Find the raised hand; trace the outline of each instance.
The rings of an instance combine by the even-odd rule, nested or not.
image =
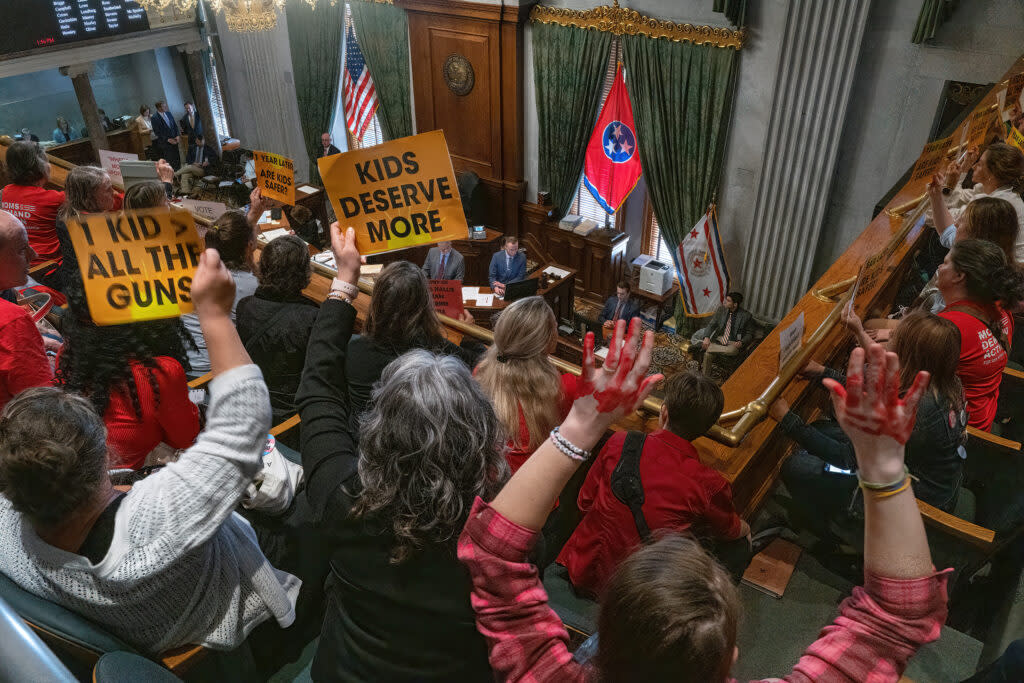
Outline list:
[[[197,312],[201,318],[213,315],[221,314],[229,316],[234,300],[235,284],[231,274],[221,260],[218,252],[214,249],[207,249],[200,255],[199,264],[192,278],[191,295]]]
[[[163,159],[159,159],[156,164],[156,171],[161,182],[168,183],[172,183],[174,179],[174,171],[170,164]]]
[[[343,233],[338,222],[334,222],[330,225],[331,246],[335,261],[338,279],[357,286],[359,277],[362,259],[356,245],[355,230],[349,226]]]
[[[828,378],[822,381],[830,392],[837,419],[855,447],[860,472],[865,481],[893,481],[903,470],[903,446],[909,438],[915,423],[917,407],[929,383],[928,372],[920,371],[902,400],[899,395],[900,387],[899,361],[895,353],[887,352],[879,344],[871,344],[867,349],[855,348],[849,360],[846,387]]]
[[[582,371],[577,387],[576,398],[565,426],[572,422],[592,432],[596,431],[598,437],[616,419],[634,410],[652,391],[655,384],[664,378],[661,374],[645,376],[650,363],[654,337],[652,332],[645,333],[639,351],[637,347],[640,336],[641,324],[639,319],[635,318],[630,321],[628,336],[626,332],[626,321],[618,320],[609,348],[609,352],[601,369],[596,369],[594,351],[594,333],[587,333],[584,343]]]

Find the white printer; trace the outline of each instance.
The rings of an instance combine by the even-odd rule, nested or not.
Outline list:
[[[672,266],[656,260],[651,260],[640,267],[639,288],[643,291],[657,295],[661,295],[671,289],[673,282]]]

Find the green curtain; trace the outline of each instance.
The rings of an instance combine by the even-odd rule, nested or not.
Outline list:
[[[564,217],[571,206],[582,175],[587,143],[597,119],[599,103],[612,37],[610,33],[536,22],[532,26],[536,104],[539,123],[538,143],[539,159],[539,190],[549,190],[558,218]]]
[[[331,129],[338,93],[342,64],[341,49],[344,27],[344,3],[332,8],[328,2],[319,3],[315,11],[303,2],[287,4],[287,20],[294,81],[301,126],[310,164],[309,178],[311,183],[321,184],[316,160],[321,144],[321,134]]]
[[[626,35],[622,39],[628,89],[635,119],[638,149],[651,202],[664,240],[674,254],[681,239],[704,214],[717,189],[731,113],[733,85],[737,60],[736,49]]]
[[[912,38],[912,43],[919,44],[934,38],[938,30],[950,17],[958,4],[958,0],[924,0],[919,14]]]
[[[408,24],[408,19],[405,10],[390,4],[368,1],[350,0],[351,15],[359,44],[374,83],[379,104],[377,112],[385,139],[389,140],[412,135]]]
[[[747,6],[747,0],[714,0],[713,11],[724,14],[727,20],[734,25],[739,26],[745,25],[745,18]]]

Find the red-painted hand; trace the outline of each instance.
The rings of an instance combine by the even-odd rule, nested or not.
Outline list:
[[[594,333],[588,333],[584,341],[582,372],[577,387],[575,407],[604,414],[622,415],[633,410],[650,392],[663,375],[659,374],[645,377],[650,362],[653,345],[653,333],[648,332],[644,335],[642,345],[637,349],[641,327],[639,319],[633,318],[630,324],[628,335],[625,334],[627,323],[623,320],[618,321],[602,368],[598,371],[594,364]]]
[[[857,347],[851,354],[845,388],[834,380],[824,379],[824,384],[830,391],[837,418],[844,430],[856,446],[871,448],[877,437],[889,437],[901,445],[906,443],[913,429],[918,405],[929,383],[928,372],[919,372],[912,385],[903,398],[899,398],[900,382],[899,362],[895,353],[885,351],[881,345],[871,344],[867,351]],[[865,374],[865,354],[868,360]]]

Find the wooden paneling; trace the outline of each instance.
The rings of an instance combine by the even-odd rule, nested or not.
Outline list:
[[[408,10],[416,127],[419,132],[441,129],[445,132],[455,171],[472,170],[481,177],[486,209],[485,222],[508,232],[517,232],[519,225],[519,207],[524,195],[523,169],[522,56],[522,24],[534,2],[528,2],[515,7],[440,0],[396,0],[395,4]],[[446,60],[454,53],[466,58],[473,67],[474,83],[471,92],[461,96],[451,91],[445,82],[443,68]]]
[[[548,216],[548,208],[533,203],[522,203],[521,208],[521,233],[529,235],[541,245],[555,262],[569,266],[577,270],[577,295],[602,303],[614,290],[616,283],[622,280],[628,236],[621,233],[610,236],[596,232],[584,237],[568,231],[561,230]]]

